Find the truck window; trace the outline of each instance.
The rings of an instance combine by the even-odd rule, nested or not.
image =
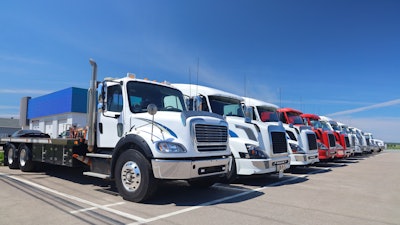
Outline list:
[[[184,109],[182,107],[183,105],[181,101],[177,96],[173,96],[169,95],[164,97],[164,108],[170,108],[177,109],[181,111]]]
[[[182,111],[184,108],[183,94],[178,90],[165,86],[145,82],[129,81],[127,84],[127,89],[129,101],[129,106],[132,113],[138,113],[147,112],[147,106],[150,104],[155,104],[159,111]]]
[[[123,107],[123,102],[121,86],[118,85],[115,85],[107,87],[107,110],[110,111],[117,112],[121,112]]]
[[[218,96],[209,96],[210,105],[213,112],[221,115],[232,116],[244,117],[244,114],[242,109],[240,100],[238,100],[230,98]]]
[[[279,121],[279,117],[278,114],[275,109],[266,107],[257,106],[257,109],[260,115],[260,118],[262,122],[277,122]]]

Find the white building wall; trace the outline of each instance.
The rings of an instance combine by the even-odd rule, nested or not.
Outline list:
[[[75,124],[79,127],[86,127],[87,115],[84,113],[66,113],[64,114],[60,114],[37,118],[33,118],[29,121],[29,125],[30,129],[40,130],[41,131],[49,134],[53,138],[57,138],[59,134],[66,130],[70,127]]]

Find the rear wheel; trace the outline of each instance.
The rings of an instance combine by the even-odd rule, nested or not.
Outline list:
[[[19,153],[19,168],[24,172],[29,172],[34,171],[35,167],[35,163],[32,160],[32,153],[30,149],[27,145],[24,144],[20,146]]]
[[[19,168],[18,157],[18,152],[14,144],[8,144],[7,149],[6,147],[7,163],[9,168],[12,169],[17,169]]]
[[[157,186],[157,180],[154,178],[150,163],[140,152],[136,150],[131,149],[122,153],[117,160],[115,171],[115,180],[117,188],[121,196],[126,200],[136,202],[140,202],[144,201],[152,196],[156,190]]]

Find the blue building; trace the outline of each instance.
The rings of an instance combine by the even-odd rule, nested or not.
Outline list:
[[[24,97],[21,101],[20,119],[24,129],[31,129],[40,130],[45,133],[49,134],[52,138],[56,138],[61,133],[69,129],[73,125],[77,125],[78,127],[82,127],[86,126],[87,98],[87,89],[77,88],[75,86],[35,98]]]

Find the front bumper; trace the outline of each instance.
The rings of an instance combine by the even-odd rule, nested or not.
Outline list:
[[[205,159],[194,160],[182,159],[151,159],[152,167],[155,178],[164,179],[188,179],[204,177],[216,175],[222,175],[228,172],[228,166],[231,161],[231,156],[226,156],[225,158]]]
[[[302,166],[314,164],[314,163],[319,162],[319,160],[318,153],[309,153],[305,154],[291,154],[290,157],[291,158],[290,165],[297,166]]]

